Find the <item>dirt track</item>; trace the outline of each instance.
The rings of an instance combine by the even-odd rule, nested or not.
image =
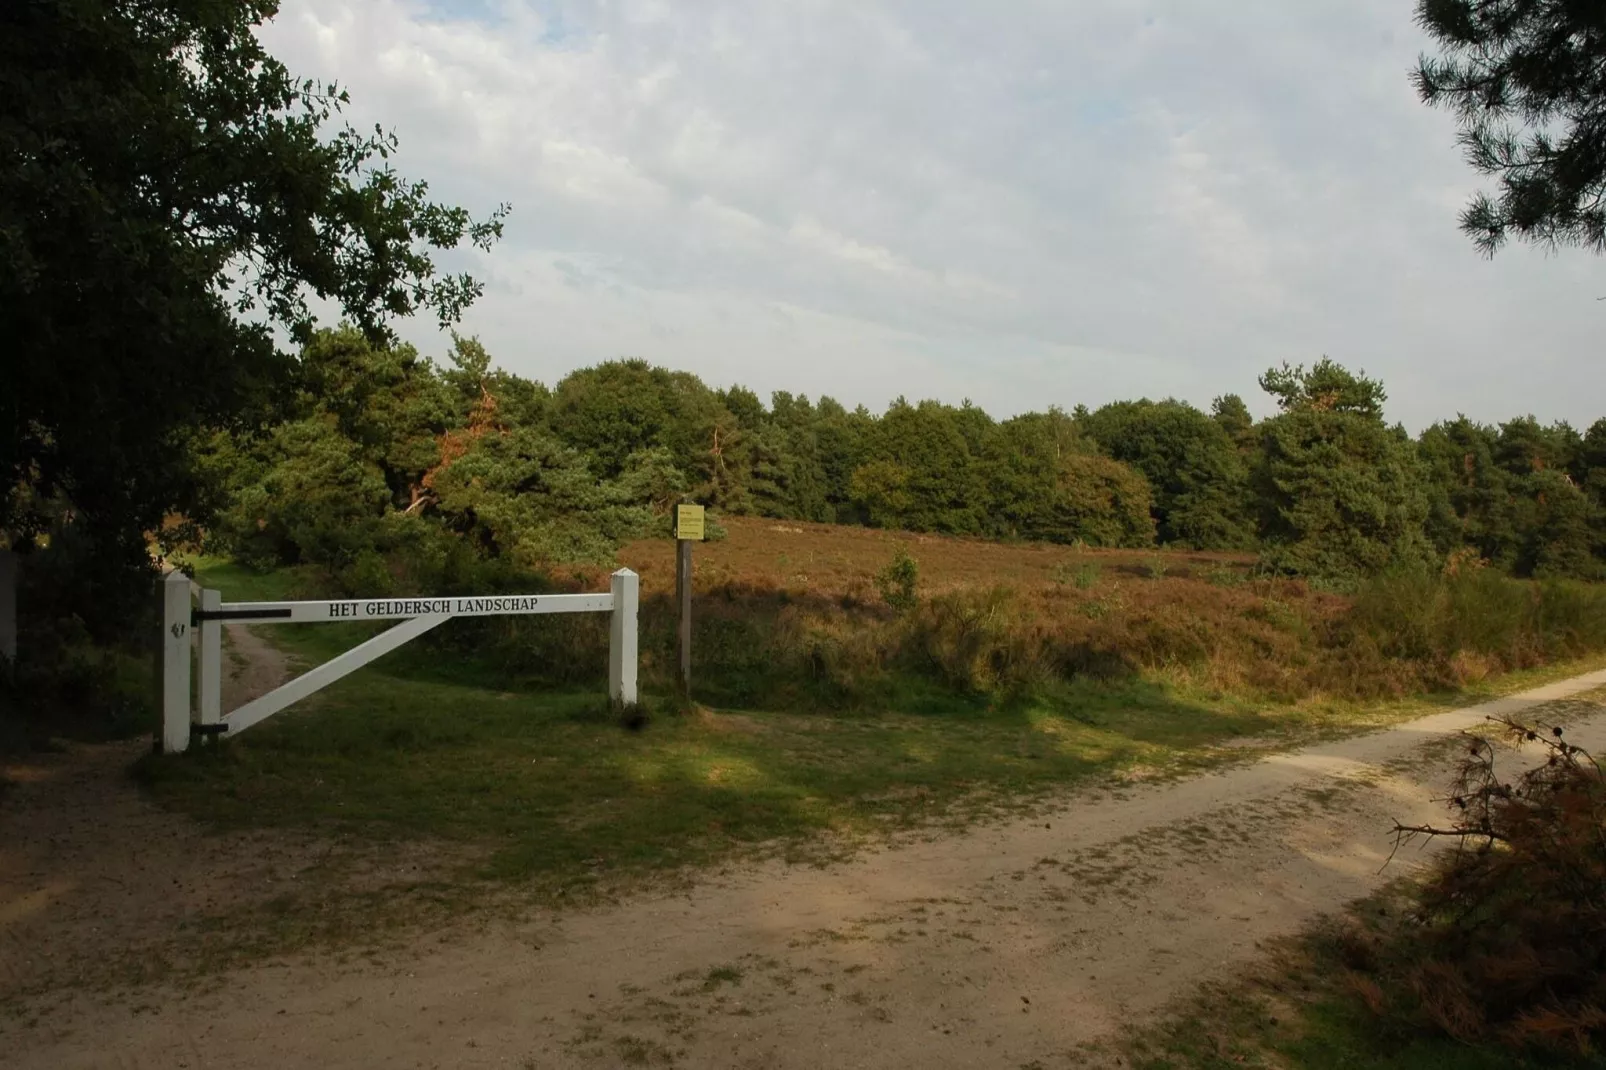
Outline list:
[[[1430,797],[1444,779],[1442,739],[1492,713],[1562,702],[1606,685],[1604,671],[1496,702],[1180,783],[1077,796],[1032,818],[875,853],[825,869],[766,866],[703,882],[689,894],[647,897],[604,911],[543,916],[419,944],[413,951],[347,967],[295,960],[218,977],[198,993],[145,992],[133,1000],[74,995],[39,1017],[0,1018],[0,1047],[11,1067],[592,1067],[634,1065],[705,1067],[1051,1067],[1072,1065],[1076,1049],[1253,955],[1257,945],[1369,891],[1383,879],[1390,820],[1438,817]],[[95,805],[110,809],[112,825],[83,818],[43,858],[19,859],[20,822],[42,819],[48,779],[22,786],[0,815],[0,931],[12,981],[25,981],[25,958],[69,903],[81,925],[99,909],[128,924],[119,902],[163,887],[162,850],[122,892],[87,877],[87,841],[109,826],[121,840],[149,834],[157,817],[174,842],[200,841],[118,782],[101,789]],[[238,883],[272,862],[242,856],[256,848],[209,839],[211,877]],[[1594,716],[1573,731],[1585,746],[1606,742],[1606,717]],[[1564,709],[1570,716],[1606,712],[1597,695]]]

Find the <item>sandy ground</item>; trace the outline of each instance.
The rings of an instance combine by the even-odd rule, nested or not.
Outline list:
[[[421,938],[411,949],[344,966],[318,956],[235,971],[186,991],[16,996],[0,1024],[0,1050],[8,1067],[585,1067],[648,1065],[733,1068],[936,1067],[1046,1068],[1084,1064],[1084,1046],[1254,957],[1258,945],[1368,892],[1412,862],[1404,858],[1385,871],[1391,820],[1436,820],[1452,734],[1500,711],[1586,716],[1572,732],[1582,745],[1606,745],[1606,705],[1570,700],[1606,685],[1603,671],[1490,704],[1180,782],[1080,793],[1028,818],[878,851],[827,869],[765,864],[598,911],[549,914]],[[17,994],[49,963],[52,941],[82,940],[98,926],[173,926],[197,896],[244,895],[290,870],[299,847],[202,835],[153,810],[113,771],[128,755],[112,750],[62,759],[61,767],[20,785],[0,812],[0,976]]]
[[[0,804],[0,999],[38,988],[72,985],[80,974],[94,972],[96,953],[169,939],[187,919],[243,897],[265,898],[327,845],[275,836],[208,837],[190,821],[162,812],[144,799],[126,773],[131,764],[152,746],[148,738],[112,744],[74,747],[61,754],[41,754],[3,771],[14,786]],[[286,657],[243,625],[226,625],[224,708],[229,710],[277,686],[292,673]]]

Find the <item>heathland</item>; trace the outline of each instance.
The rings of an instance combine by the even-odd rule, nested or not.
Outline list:
[[[0,536],[20,567],[20,642],[0,681],[0,1046],[24,1065],[317,1064],[753,1064],[1042,1065],[1092,1057],[1073,1045],[1113,1026],[1375,885],[1385,819],[1465,846],[1251,984],[1228,987],[1114,1055],[1155,1065],[1482,1066],[1593,1056],[1606,1041],[1606,787],[1579,739],[1600,738],[1597,671],[1512,704],[1399,721],[1599,664],[1606,631],[1606,418],[1583,429],[1518,413],[1491,425],[1452,414],[1415,434],[1388,419],[1384,384],[1327,359],[1267,369],[1263,420],[1227,382],[1215,399],[1082,400],[1072,378],[1042,411],[996,415],[955,399],[894,400],[880,412],[618,359],[539,383],[509,372],[467,336],[439,361],[399,342],[394,321],[419,313],[456,325],[484,287],[435,263],[436,252],[499,239],[507,205],[476,217],[395,170],[396,137],[340,123],[341,87],[294,76],[257,38],[275,3],[74,1],[7,6],[0,35],[0,317],[7,341]],[[619,710],[602,702],[602,620],[459,620],[249,732],[177,755],[149,755],[153,578],[173,565],[233,597],[448,596],[596,589],[621,561],[643,574],[643,704]],[[1589,4],[1430,2],[1417,13],[1442,50],[1415,73],[1424,100],[1453,106],[1473,167],[1501,184],[1469,205],[1462,225],[1488,253],[1510,237],[1602,248],[1599,19]],[[368,634],[364,625],[230,632],[230,696],[244,697]],[[683,501],[710,507],[712,540],[696,550],[693,693],[675,695],[667,516]],[[1537,760],[1513,777],[1494,743],[1458,741],[1453,761],[1416,744],[1494,711]],[[284,972],[244,971],[192,998],[169,986],[280,955]],[[345,320],[320,330],[313,299]],[[1451,782],[1447,819],[1430,795]]]
[[[581,369],[550,388],[501,371],[472,339],[458,339],[446,366],[344,329],[315,335],[301,351],[292,389],[256,421],[199,428],[185,447],[192,499],[149,532],[150,547],[230,598],[439,596],[601,590],[619,564],[640,573],[643,705],[622,721],[602,700],[608,632],[601,616],[458,619],[236,740],[138,763],[145,798],[232,843],[290,843],[323,859],[270,898],[200,906],[200,937],[67,954],[31,981],[43,987],[185,977],[278,954],[352,949],[387,933],[418,934],[494,909],[545,910],[660,891],[732,862],[842,860],[868,846],[1028,815],[1073,791],[1181,775],[1353,734],[1586,666],[1606,651],[1605,420],[1582,432],[1521,417],[1495,427],[1451,420],[1414,437],[1385,421],[1383,385],[1332,363],[1272,369],[1260,381],[1279,411],[1258,421],[1230,394],[1205,411],[1172,399],[993,418],[972,406],[897,402],[880,415],[778,393],[769,400],[635,361]],[[5,720],[13,747],[49,749],[60,736],[126,735],[151,729],[149,561],[125,562],[61,500],[37,503],[46,526],[23,561],[22,612],[31,623]],[[694,549],[693,695],[676,695],[671,507],[685,501],[710,507],[710,539]],[[372,633],[377,625],[344,623],[232,633],[232,658],[243,667],[317,662]]]

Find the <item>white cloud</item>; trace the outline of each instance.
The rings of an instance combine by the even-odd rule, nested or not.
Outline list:
[[[897,394],[973,399],[996,413],[1173,393],[1201,404],[1232,390],[1263,410],[1254,377],[1272,362],[1330,356],[1386,379],[1393,415],[1414,426],[1461,411],[1489,420],[1526,411],[1585,423],[1605,414],[1606,364],[1597,357],[1599,262],[1580,252],[1552,258],[1518,247],[1485,262],[1456,230],[1456,215],[1477,184],[1455,149],[1452,120],[1416,102],[1405,74],[1424,44],[1402,0],[1325,0],[1296,5],[1199,4],[1196,0],[1106,0],[1086,4],[802,1],[793,4],[508,2],[476,7],[383,0],[289,0],[264,37],[297,74],[338,79],[353,92],[355,125],[383,121],[403,138],[402,167],[445,197],[483,211],[502,199],[515,205],[505,240],[490,256],[454,255],[488,282],[465,322],[509,368],[552,381],[574,367],[625,354],[693,370],[713,382],[829,394],[878,407]],[[406,331],[436,349],[429,323]]]

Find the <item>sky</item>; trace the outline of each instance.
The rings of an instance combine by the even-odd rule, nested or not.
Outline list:
[[[287,0],[261,37],[297,76],[338,80],[354,98],[346,118],[360,129],[380,121],[402,140],[398,169],[479,215],[510,202],[504,239],[489,253],[452,253],[439,261],[486,283],[458,329],[479,337],[502,367],[551,384],[573,369],[624,356],[693,372],[712,385],[830,396],[879,411],[896,396],[972,402],[997,415],[1141,397],[1176,397],[1206,408],[1216,395],[1238,392],[1259,415],[1272,410],[1255,381],[1268,366],[1330,358],[1384,380],[1390,417],[1415,430],[1459,412],[1489,423],[1524,414],[1586,426],[1606,414],[1606,367],[1597,340],[1606,317],[1606,264],[1587,252],[1511,246],[1487,260],[1457,228],[1457,214],[1483,181],[1461,159],[1453,117],[1418,102],[1407,75],[1430,42],[1413,23],[1413,0],[1007,0],[985,5],[957,0],[477,2],[406,0]],[[428,317],[400,325],[402,336],[438,358],[450,344]]]

